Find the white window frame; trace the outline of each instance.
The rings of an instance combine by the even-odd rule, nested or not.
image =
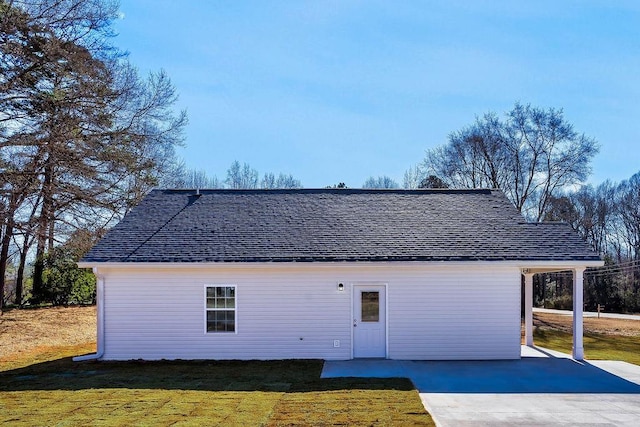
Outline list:
[[[205,284],[203,289],[204,297],[204,331],[205,335],[223,335],[238,334],[238,289],[237,285],[233,284]],[[228,288],[234,288],[235,302],[233,310],[235,319],[234,322],[234,331],[207,331],[208,321],[208,312],[213,311],[226,311],[230,310],[229,308],[219,309],[213,309],[207,307],[207,288],[220,288],[223,287]]]

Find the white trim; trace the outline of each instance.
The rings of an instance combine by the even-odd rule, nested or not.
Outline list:
[[[350,359],[354,359],[354,326],[353,326],[355,318],[354,317],[355,313],[354,310],[355,286],[351,282],[349,285],[351,289],[350,308],[350,317],[349,321],[350,335]]]
[[[238,324],[238,286],[235,284],[204,284],[204,334],[208,336],[238,334],[239,325]],[[215,309],[209,309],[207,306],[207,288],[211,287],[215,288],[222,287],[234,287],[234,305],[235,305],[233,309],[234,313],[234,332],[222,331],[213,331],[211,332],[207,331],[207,321],[208,323],[207,314],[210,311],[219,311]]]
[[[533,348],[533,310],[533,273],[524,273],[524,303],[525,337],[525,345]]]
[[[256,268],[291,266],[303,268],[311,266],[316,267],[326,266],[333,269],[343,266],[347,267],[355,265],[362,266],[388,266],[403,267],[420,266],[445,267],[456,266],[493,267],[497,265],[521,268],[552,268],[559,271],[577,268],[599,267],[604,265],[604,261],[600,260],[583,261],[536,261],[517,260],[513,261],[366,261],[312,262],[156,262],[77,262],[78,268],[91,268],[95,267],[108,268],[179,268],[210,268],[215,267],[245,269]]]
[[[389,359],[389,299],[388,288],[387,283],[384,283],[385,299],[385,359]]]
[[[384,358],[389,359],[389,306],[388,287],[388,283],[371,281],[365,281],[363,282],[353,282],[350,284],[352,289],[350,326],[351,330],[351,359],[354,359],[354,329],[353,325],[354,317],[354,305],[356,288],[370,286],[381,287],[384,289],[385,307],[385,353]]]
[[[573,337],[572,356],[574,360],[580,361],[584,360],[583,333],[583,322],[584,274],[584,268],[576,268],[573,272]]]

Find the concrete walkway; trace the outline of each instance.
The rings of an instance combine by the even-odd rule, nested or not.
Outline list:
[[[640,321],[640,315],[636,315],[615,313],[609,313],[601,312],[599,317],[606,318],[618,319],[629,320],[635,320]],[[534,307],[533,310],[534,313],[538,312],[543,313],[557,314],[560,315],[572,316],[573,312],[569,310],[560,310],[552,309],[538,308]],[[598,317],[598,312],[587,312],[583,312],[583,317],[587,318],[590,317]]]
[[[378,359],[325,362],[322,377],[409,377],[418,390],[424,405],[439,426],[634,426],[640,425],[640,366],[623,362],[607,361],[576,362],[564,354],[546,350],[523,347],[523,359],[510,361],[395,361]]]

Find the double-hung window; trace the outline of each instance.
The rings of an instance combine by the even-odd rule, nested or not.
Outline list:
[[[206,333],[236,332],[236,285],[205,285],[206,299],[206,303],[205,307],[206,313]]]

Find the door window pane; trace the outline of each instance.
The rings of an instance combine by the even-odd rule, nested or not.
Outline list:
[[[361,322],[379,322],[379,292],[361,292]]]

